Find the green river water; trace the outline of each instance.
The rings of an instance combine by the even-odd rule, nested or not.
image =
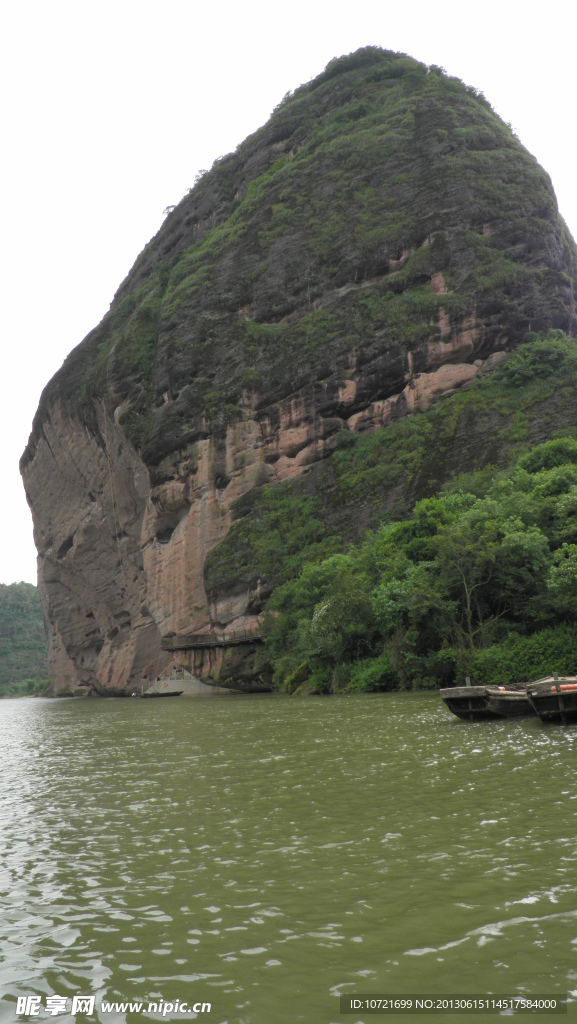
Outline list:
[[[127,1022],[182,1019],[217,1024],[370,1024],[391,1016],[340,1013],[340,994],[570,994],[568,1016],[577,1015],[577,727],[545,727],[536,719],[470,724],[453,718],[435,693],[299,699],[262,695],[166,700],[5,700],[0,702],[1,826],[0,1022],[28,1020]],[[66,997],[68,1010],[51,1015],[17,1016],[17,996]],[[210,1013],[162,1013],[160,1002],[211,1003]],[[71,998],[96,995],[94,1016],[70,1015]],[[101,1009],[102,1000],[144,1002],[143,1012]],[[491,1016],[447,1015],[449,1021],[502,1019],[498,1011]],[[431,1016],[411,1014],[393,1020],[426,1022]]]

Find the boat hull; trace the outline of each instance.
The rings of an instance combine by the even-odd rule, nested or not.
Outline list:
[[[533,707],[541,720],[546,723],[567,724],[577,723],[577,679],[573,677],[558,677],[539,681],[528,686],[527,693]]]
[[[488,709],[493,711],[497,716],[503,718],[520,717],[534,714],[534,710],[528,697],[526,692],[517,692],[505,691],[504,693],[500,691],[496,692],[491,688],[489,688],[488,705]]]
[[[441,689],[440,694],[446,705],[452,713],[463,720],[474,721],[491,720],[534,715],[534,709],[524,690],[504,690],[496,687],[476,686],[466,686]]]
[[[139,695],[140,699],[157,699],[169,697],[176,697],[181,696],[183,692],[181,689],[177,691],[155,692],[149,692],[143,693]]]

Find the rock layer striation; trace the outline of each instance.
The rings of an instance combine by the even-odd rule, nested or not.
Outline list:
[[[44,391],[21,467],[35,526],[41,592],[49,636],[51,668],[57,687],[83,684],[102,694],[126,691],[165,670],[171,657],[159,644],[163,634],[255,627],[270,589],[265,579],[229,581],[224,592],[205,585],[206,558],[226,538],[243,496],[267,486],[288,484],[331,456],[347,434],[385,429],[390,422],[420,411],[493,367],[530,332],[554,328],[575,334],[577,262],[574,243],[562,222],[548,176],[478,94],[444,73],[397,54],[369,47],[331,63],[319,77],[284,99],[265,126],[201,177],[139,257],[101,324],[76,348]],[[259,650],[214,653],[187,663],[203,679],[242,689],[268,688],[271,678]]]

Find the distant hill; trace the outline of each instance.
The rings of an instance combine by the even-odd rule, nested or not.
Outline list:
[[[46,684],[49,676],[46,645],[41,605],[38,589],[30,584],[22,582],[9,585],[0,584],[0,695],[14,695],[35,692]]]

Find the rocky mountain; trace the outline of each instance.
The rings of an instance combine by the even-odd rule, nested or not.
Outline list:
[[[73,351],[43,393],[21,469],[34,519],[41,593],[49,632],[51,672],[61,688],[81,682],[102,693],[124,690],[165,669],[171,657],[159,644],[165,634],[255,627],[271,590],[295,571],[305,547],[315,558],[348,542],[385,515],[398,516],[455,471],[507,460],[507,443],[491,443],[491,415],[463,413],[445,444],[429,439],[429,465],[411,466],[406,447],[395,461],[395,425],[486,375],[533,332],[576,332],[577,249],[560,216],[550,179],[481,95],[443,72],[402,55],[370,47],[331,62],[320,76],[284,98],[265,125],[201,176],[138,258],[100,325]],[[271,685],[260,653],[248,647],[195,656],[200,677],[248,689]],[[355,476],[343,455],[360,435],[375,436],[371,472]]]

